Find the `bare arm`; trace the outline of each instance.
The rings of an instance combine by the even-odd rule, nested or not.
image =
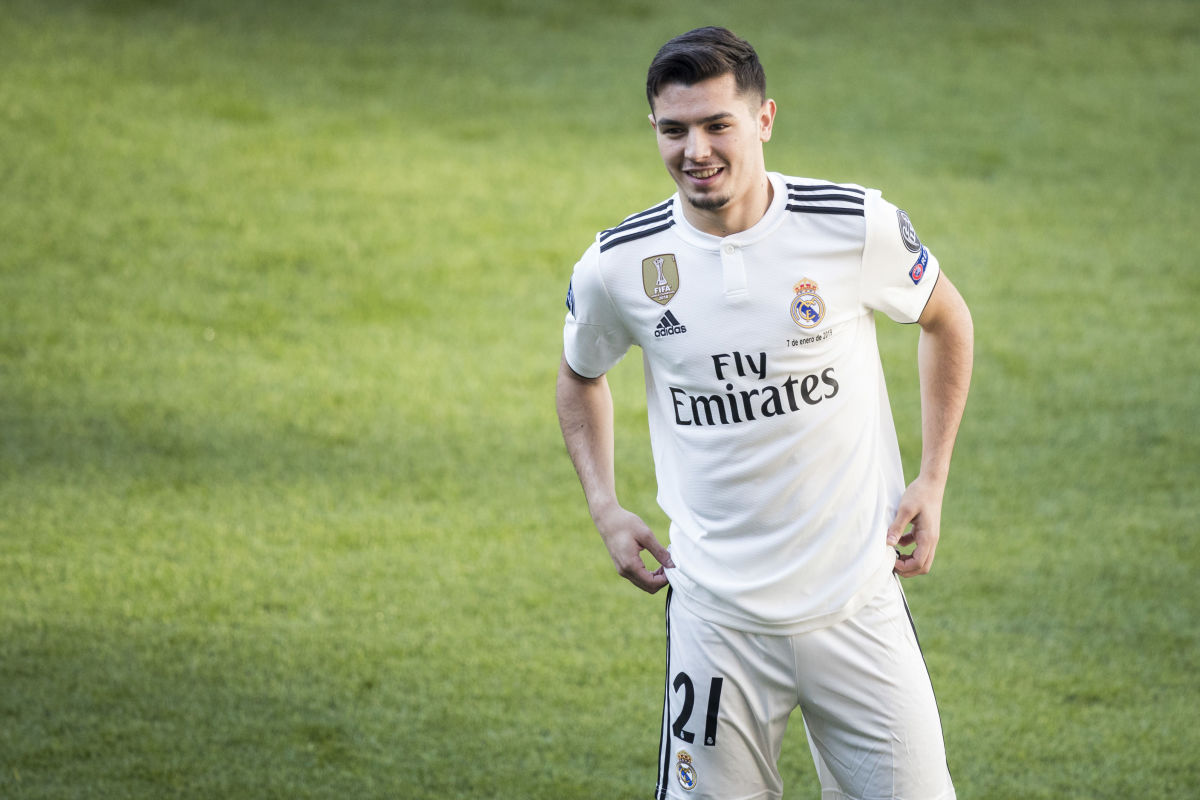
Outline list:
[[[619,574],[647,592],[654,593],[668,584],[662,567],[673,567],[669,553],[642,519],[620,506],[616,496],[614,457],[613,412],[611,394],[605,377],[584,378],[573,371],[563,358],[557,379],[556,402],[560,424],[569,455],[580,479],[592,518],[607,548]],[[640,554],[645,549],[663,566],[652,573],[646,568]]]
[[[902,496],[896,516],[887,532],[888,545],[917,545],[911,554],[897,556],[895,572],[905,578],[930,572],[939,538],[942,503],[952,452],[967,398],[973,362],[973,323],[965,301],[943,273],[918,323],[922,327],[918,348],[922,419],[922,456],[919,474]]]

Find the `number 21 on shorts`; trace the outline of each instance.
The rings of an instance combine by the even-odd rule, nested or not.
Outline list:
[[[695,742],[695,733],[688,729],[695,705],[696,694],[692,678],[685,672],[679,672],[674,679],[672,685],[677,695],[682,693],[682,706],[672,725],[673,736],[689,744]],[[712,677],[709,687],[707,709],[705,719],[703,745],[708,746],[716,746],[718,717],[723,681],[723,677]]]

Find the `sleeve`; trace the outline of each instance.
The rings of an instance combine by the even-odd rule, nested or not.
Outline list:
[[[568,365],[579,375],[589,378],[599,377],[616,365],[634,343],[603,281],[599,266],[599,246],[594,242],[576,265],[567,294],[567,313],[564,325],[564,354]]]
[[[940,273],[939,262],[920,240],[907,214],[887,201],[875,190],[868,190],[865,206],[866,235],[862,264],[860,296],[864,306],[886,313],[893,320],[903,323],[916,323],[927,304]]]

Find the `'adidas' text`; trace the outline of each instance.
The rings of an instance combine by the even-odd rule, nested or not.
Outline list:
[[[654,333],[654,337],[663,337],[687,332],[686,326],[682,325],[671,311],[667,311],[660,320]]]

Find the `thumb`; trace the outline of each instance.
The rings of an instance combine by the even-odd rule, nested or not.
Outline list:
[[[887,529],[887,537],[886,541],[888,546],[896,546],[899,542],[904,530],[912,519],[912,515],[902,506],[897,512],[895,517]]]

